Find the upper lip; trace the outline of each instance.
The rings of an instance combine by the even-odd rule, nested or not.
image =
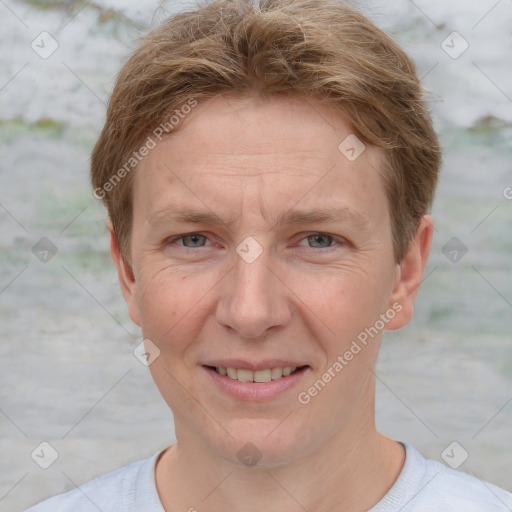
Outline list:
[[[229,368],[242,369],[256,371],[275,368],[296,367],[306,366],[308,365],[302,362],[280,359],[270,359],[257,362],[238,359],[217,359],[215,360],[209,360],[201,364],[205,366]]]

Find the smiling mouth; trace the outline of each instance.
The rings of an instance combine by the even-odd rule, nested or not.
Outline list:
[[[309,367],[307,366],[293,367],[272,368],[254,371],[246,369],[241,369],[209,366],[205,366],[218,374],[240,382],[257,383],[264,383],[285,378],[304,370]]]

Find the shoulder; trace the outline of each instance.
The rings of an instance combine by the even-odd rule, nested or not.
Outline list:
[[[48,499],[26,510],[25,512],[63,512],[76,511],[85,512],[103,510],[111,512],[125,512],[133,510],[139,499],[148,502],[153,501],[157,508],[147,508],[148,511],[160,512],[159,503],[156,492],[153,473],[155,464],[158,454],[154,454],[151,458],[133,463],[92,480],[72,490]]]
[[[512,508],[512,494],[494,485],[479,478],[457,470],[452,469],[436,461],[426,460],[428,472],[427,480],[431,482],[425,489],[423,500],[429,500],[429,496],[440,496],[439,504],[452,507],[445,510],[459,510],[463,509],[467,512],[509,512]]]
[[[451,468],[439,462],[426,459],[415,449],[406,444],[406,462],[399,478],[389,493],[397,492],[402,495],[393,502],[403,501],[403,512],[429,511],[458,512],[462,510],[466,512],[509,512],[512,508],[512,494],[479,478]]]

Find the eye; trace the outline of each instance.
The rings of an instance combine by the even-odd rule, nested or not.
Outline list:
[[[308,247],[318,249],[329,249],[334,247],[337,245],[343,245],[344,240],[337,239],[332,235],[316,232],[318,233],[311,233],[306,235],[301,241],[307,241]],[[180,235],[168,240],[167,243],[170,244],[178,243],[179,246],[189,249],[197,249],[205,246],[208,239],[205,235],[198,233],[191,233],[184,235]]]
[[[204,246],[207,239],[207,237],[201,234],[197,233],[194,233],[186,235],[182,235],[169,240],[169,243],[173,243],[179,241],[183,241],[183,244],[178,244],[188,248],[199,248]]]
[[[309,247],[318,248],[328,248],[333,247],[333,242],[335,242],[334,237],[330,235],[322,233],[315,233],[307,235],[304,239],[308,241]]]

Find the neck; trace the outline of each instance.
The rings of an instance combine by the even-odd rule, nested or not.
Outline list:
[[[201,442],[188,440],[178,443],[167,450],[158,463],[156,473],[157,488],[163,505],[167,511],[176,510],[211,512],[225,509],[239,511],[279,510],[285,512],[298,512],[303,510],[357,512],[370,509],[383,497],[397,479],[405,459],[405,452],[402,446],[377,432],[373,425],[358,425],[358,435],[339,433],[335,435],[318,450],[309,455],[280,466],[248,468],[225,460],[213,453]]]

